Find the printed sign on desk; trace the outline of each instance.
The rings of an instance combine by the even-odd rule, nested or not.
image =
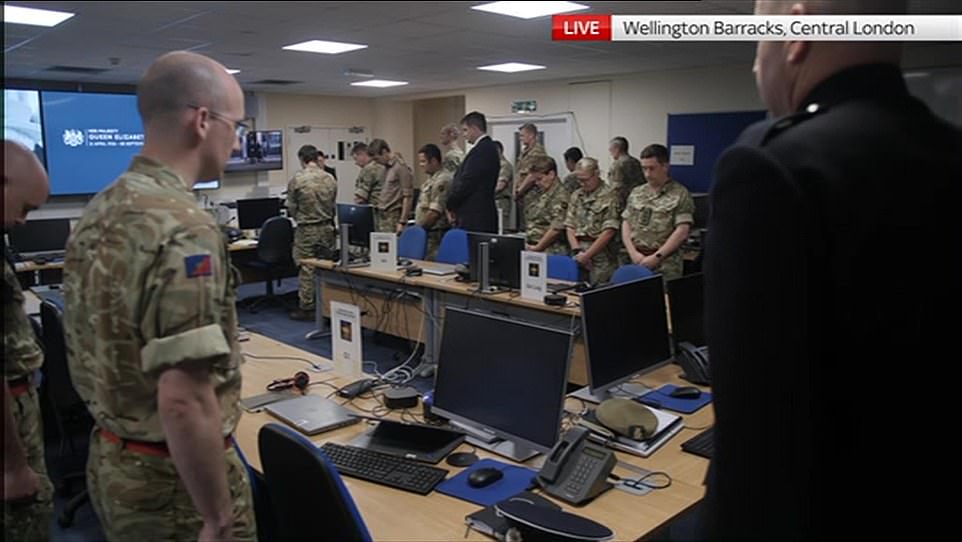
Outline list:
[[[523,251],[521,254],[521,297],[527,299],[538,301],[542,301],[546,294],[547,270],[547,254],[539,252]]]
[[[370,234],[371,268],[376,271],[392,272],[397,270],[397,237],[394,233],[374,232]]]
[[[353,379],[357,379],[363,377],[362,364],[362,334],[360,310],[357,306],[331,301],[330,308],[332,331],[332,347],[333,353],[332,360],[336,371]]]

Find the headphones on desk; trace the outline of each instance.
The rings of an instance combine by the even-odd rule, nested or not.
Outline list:
[[[299,371],[292,377],[280,379],[276,379],[267,385],[267,390],[273,392],[286,390],[294,388],[302,393],[304,393],[310,383],[310,376],[305,372]]]

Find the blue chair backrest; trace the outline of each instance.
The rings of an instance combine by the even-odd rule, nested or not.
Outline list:
[[[419,260],[424,260],[427,246],[427,233],[420,225],[410,226],[403,230],[398,241],[398,257]]]
[[[557,255],[549,255],[547,256],[548,278],[558,280],[562,280],[576,282],[579,280],[579,270],[577,262],[571,256]]]
[[[618,284],[648,277],[654,275],[652,271],[646,267],[634,264],[620,266],[614,273],[610,282],[613,284]]]
[[[467,265],[469,261],[468,235],[465,230],[456,228],[448,231],[444,236],[441,241],[437,256],[436,261],[449,264],[463,264]]]
[[[351,496],[336,470],[325,455],[311,441],[286,426],[274,423],[263,425],[258,434],[258,443],[261,461],[279,531],[278,540],[321,539],[329,540],[371,542],[372,538]],[[314,536],[321,531],[323,536]],[[324,519],[319,525],[319,517]]]

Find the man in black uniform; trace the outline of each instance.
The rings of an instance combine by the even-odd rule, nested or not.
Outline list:
[[[896,539],[927,539],[958,512],[937,486],[958,479],[958,452],[948,444],[946,430],[958,426],[958,410],[951,393],[915,395],[912,385],[938,386],[946,364],[958,359],[960,255],[961,244],[957,213],[962,182],[962,135],[907,93],[899,66],[900,48],[897,43],[760,42],[754,68],[759,91],[774,118],[748,128],[717,163],[711,199],[710,244],[706,258],[706,319],[716,414],[715,443],[703,519],[706,539],[863,539],[878,531]],[[785,15],[905,12],[905,1],[760,1],[755,12]]]

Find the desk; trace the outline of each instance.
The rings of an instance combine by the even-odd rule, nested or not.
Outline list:
[[[516,319],[566,331],[575,331],[576,335],[569,373],[569,381],[581,385],[587,385],[587,371],[584,347],[580,334],[581,326],[577,295],[569,295],[569,304],[564,307],[551,307],[540,301],[524,299],[516,291],[493,294],[480,294],[475,291],[476,286],[455,281],[453,277],[440,277],[428,275],[417,277],[406,277],[403,271],[382,272],[366,267],[342,269],[329,260],[308,259],[303,262],[315,268],[316,292],[316,330],[308,334],[308,338],[327,336],[329,332],[323,321],[330,311],[326,301],[334,300],[351,303],[369,312],[368,319],[364,321],[364,327],[412,339],[422,340],[425,346],[422,362],[436,364],[439,354],[445,306],[453,306],[478,309]],[[419,322],[424,319],[423,333],[411,332],[420,328],[420,324],[391,324],[377,323],[377,316],[391,310],[412,322]],[[391,304],[396,303],[397,291],[407,292],[401,309],[392,309]],[[431,263],[415,261],[415,265],[428,265]]]
[[[638,497],[616,490],[608,491],[587,506],[579,508],[560,502],[565,509],[603,523],[615,532],[615,540],[636,540],[689,508],[705,495],[701,484],[709,461],[680,451],[680,443],[695,433],[685,430],[647,459],[616,452],[619,460],[651,470],[666,470],[674,479],[669,488]],[[374,539],[380,541],[424,541],[491,540],[472,530],[465,538],[464,517],[481,507],[436,492],[423,496],[344,476],[344,481],[357,505]],[[243,369],[243,398],[262,393],[266,384],[274,379],[289,376],[307,365],[300,360],[258,360],[248,357]],[[266,413],[243,413],[236,431],[237,440],[252,466],[260,470],[260,459],[257,447],[257,432],[263,424],[278,421]],[[251,339],[241,344],[244,352],[265,356],[290,356],[308,359],[318,363],[326,363],[325,359],[251,332]],[[368,428],[361,423],[309,438],[318,444],[328,441],[346,443]],[[654,386],[665,382],[680,383],[678,367],[667,366],[645,377],[642,382]],[[310,374],[312,381],[327,381],[334,385],[342,385],[350,381],[331,372]],[[700,427],[713,418],[709,408],[705,408],[685,421]],[[311,393],[326,396],[332,391],[328,386],[310,386]],[[358,400],[357,404],[369,409],[377,403],[372,400]],[[437,465],[456,474],[460,469],[443,464]],[[479,456],[506,460],[479,450]],[[578,409],[578,402],[569,400],[567,408]],[[320,522],[318,538],[323,538],[323,522]],[[631,474],[616,467],[615,474]],[[470,451],[466,445],[458,451]]]

